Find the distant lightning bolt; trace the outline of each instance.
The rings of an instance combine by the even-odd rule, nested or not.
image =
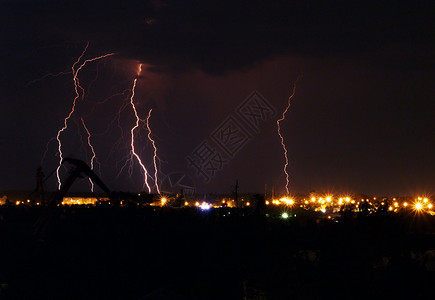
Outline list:
[[[71,72],[60,72],[56,73],[50,73],[46,74],[39,78],[33,80],[27,83],[25,86],[26,87],[30,86],[30,85],[43,80],[48,77],[57,77],[63,75],[71,74]]]
[[[296,87],[299,80],[300,80],[301,76],[298,76],[296,80],[293,85],[293,90],[291,95],[289,96],[287,105],[282,114],[281,118],[277,120],[277,132],[280,138],[281,143],[284,153],[285,163],[283,169],[284,172],[286,176],[286,184],[285,186],[287,194],[289,194],[289,187],[288,189],[289,183],[289,175],[287,171],[287,168],[289,163],[288,156],[288,152],[285,144],[283,135],[281,134],[281,130],[280,123],[284,120],[285,120],[286,113],[287,113],[289,109],[291,104],[291,100],[294,96],[296,91]]]
[[[114,55],[114,53],[111,53],[85,60],[76,70],[76,65],[80,62],[87,50],[89,43],[87,43],[86,47],[78,58],[72,66],[73,82],[74,84],[75,96],[72,103],[72,107],[69,113],[65,118],[63,127],[59,130],[56,137],[58,144],[59,160],[59,164],[56,170],[56,172],[58,183],[58,189],[60,189],[61,185],[60,170],[63,158],[62,148],[61,135],[68,127],[68,121],[74,113],[77,99],[80,98],[79,88],[82,92],[82,99],[84,96],[84,88],[80,85],[78,75],[79,71],[86,65],[86,63],[105,58],[109,56]]]
[[[43,154],[43,157],[42,157],[40,165],[43,166],[44,164],[45,158],[48,153],[49,149],[49,144],[57,138],[53,137],[47,142],[46,147],[46,148]]]
[[[150,109],[146,119],[146,124],[148,131],[148,138],[152,144],[154,152],[153,154],[153,158],[154,170],[155,170],[154,175],[154,180],[157,192],[160,194],[160,190],[158,184],[158,174],[157,163],[156,161],[158,157],[157,154],[157,148],[153,139],[151,135],[152,134],[151,129],[149,124],[149,120],[151,115],[152,109]]]
[[[91,136],[90,132],[87,127],[85,123],[83,118],[81,118],[82,123],[84,128],[87,133],[87,140],[90,150],[91,148],[92,156],[90,162],[90,167],[92,171],[94,168],[94,161],[96,158],[96,154],[93,146],[91,142]],[[94,184],[91,178],[89,178],[89,181],[91,185],[91,192],[94,192]]]
[[[134,156],[137,160],[141,168],[144,175],[144,184],[147,188],[149,193],[151,193],[151,188],[148,182],[148,172],[146,168],[138,154],[137,155],[134,143],[135,144],[134,134],[135,130],[139,127],[139,122],[143,121],[138,115],[138,113],[136,107],[134,103],[135,90],[137,81],[137,76],[134,80],[132,89],[132,93],[130,99],[130,103],[132,107],[136,120],[136,121],[135,125],[131,128],[131,148],[130,152],[131,156],[131,160],[132,160]],[[140,63],[139,67],[138,76],[139,76],[142,69],[142,65]]]

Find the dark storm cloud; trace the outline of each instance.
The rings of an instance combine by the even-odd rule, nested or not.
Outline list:
[[[155,70],[173,69],[178,70],[197,68],[210,73],[220,73],[249,66],[263,59],[282,54],[329,55],[371,51],[394,45],[391,54],[403,53],[402,48],[408,49],[415,45],[421,48],[434,48],[433,34],[435,30],[432,20],[434,9],[429,1],[396,1],[392,4],[375,1],[168,1],[81,1],[11,1],[3,3],[3,36],[24,46],[31,41],[36,44],[69,40],[74,41],[86,40],[106,51],[118,51],[121,55],[155,64]],[[407,51],[397,59],[406,58],[406,63],[411,63],[408,56],[415,57],[422,63],[418,51]]]
[[[35,81],[49,73],[68,72],[88,41],[87,58],[116,51],[116,58],[89,65],[81,80],[91,87],[86,101],[78,105],[77,120],[88,106],[114,93],[130,88],[136,65],[132,60],[147,62],[147,69],[167,74],[146,74],[140,94],[144,109],[157,102],[152,129],[161,137],[159,148],[167,164],[162,165],[162,172],[171,172],[185,168],[185,157],[210,131],[221,122],[225,114],[254,89],[260,90],[278,109],[282,109],[288,96],[289,83],[303,70],[304,78],[298,88],[296,101],[288,115],[289,119],[283,130],[288,137],[293,185],[302,191],[333,187],[357,191],[391,193],[393,189],[406,194],[407,187],[426,188],[433,192],[433,118],[434,72],[435,32],[433,19],[434,9],[429,1],[396,1],[391,4],[379,1],[169,1],[99,1],[77,0],[58,1],[0,0],[0,128],[5,128],[0,138],[0,163],[4,170],[17,170],[4,174],[0,181],[0,187],[33,188],[34,169],[41,160],[48,140],[54,136],[70,108],[73,91],[71,75]],[[245,189],[251,191],[262,190],[265,183],[278,189],[283,187],[281,148],[276,139],[273,123],[255,140],[205,190],[226,190],[235,178],[243,179]],[[136,190],[141,182],[128,181],[127,177],[114,182],[117,175],[117,155],[104,154],[104,149],[111,149],[113,140],[103,136],[95,139],[99,157],[107,160],[103,164],[104,178],[115,187]],[[118,107],[116,100],[87,113],[92,132],[102,132]],[[71,130],[65,137],[69,154],[85,159],[85,151],[76,150],[78,141]],[[48,170],[57,164],[56,150],[52,142],[44,168]],[[186,72],[199,69],[208,73]]]

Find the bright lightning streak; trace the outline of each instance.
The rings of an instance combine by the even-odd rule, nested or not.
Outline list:
[[[154,176],[155,186],[158,193],[160,194],[160,190],[158,184],[158,174],[157,163],[156,161],[158,157],[157,154],[157,148],[155,144],[155,142],[152,138],[151,133],[152,135],[151,129],[149,124],[149,120],[151,115],[152,109],[150,109],[146,119],[146,124],[148,131],[148,138],[152,144],[154,151],[153,157],[154,171],[155,169]]]
[[[56,172],[58,183],[58,189],[60,190],[61,186],[60,169],[63,158],[62,147],[62,145],[60,137],[62,132],[66,130],[68,126],[67,122],[71,117],[75,110],[76,101],[79,97],[78,89],[77,85],[76,76],[75,66],[77,65],[84,55],[89,45],[89,43],[88,43],[82,53],[72,66],[73,80],[75,88],[75,91],[76,95],[73,101],[72,107],[69,113],[65,119],[64,120],[64,125],[58,132],[56,138],[58,142],[59,162]]]
[[[139,127],[139,122],[142,121],[139,117],[138,114],[136,107],[133,100],[134,100],[135,91],[137,80],[137,78],[135,78],[133,83],[132,92],[130,99],[130,103],[132,107],[136,120],[135,127],[134,125],[131,129],[131,159],[133,159],[133,155],[136,158],[139,164],[140,165],[144,175],[144,184],[147,188],[149,193],[151,193],[151,188],[148,182],[148,172],[146,168],[138,154],[136,152],[134,144],[135,144],[134,134],[135,130]],[[141,71],[141,64],[139,67],[138,77]]]
[[[291,95],[289,96],[287,105],[282,114],[281,118],[277,120],[277,132],[280,138],[281,143],[284,153],[285,163],[283,169],[284,172],[286,176],[286,183],[285,188],[288,196],[289,192],[289,187],[288,189],[289,183],[289,175],[287,171],[287,168],[289,163],[288,156],[288,152],[285,144],[283,135],[281,134],[281,130],[280,123],[284,120],[285,120],[286,113],[287,113],[289,109],[291,104],[291,100],[294,96],[296,91],[296,87],[299,80],[300,80],[301,76],[298,76],[296,80],[293,85],[293,90]]]
[[[85,60],[77,69],[75,69],[76,65],[80,62],[87,50],[89,44],[88,42],[85,48],[77,59],[72,66],[73,82],[74,84],[75,96],[73,100],[72,107],[69,113],[65,118],[63,127],[59,130],[56,137],[58,144],[59,160],[59,164],[56,170],[56,172],[58,183],[58,189],[60,189],[61,185],[60,170],[63,158],[62,148],[61,135],[68,127],[68,121],[74,113],[77,99],[80,97],[79,88],[82,92],[82,99],[84,96],[84,88],[80,85],[78,75],[79,71],[86,65],[86,63],[105,58],[109,56],[114,55],[114,53],[111,53]]]
[[[81,118],[82,123],[84,128],[87,133],[87,140],[90,150],[91,148],[92,156],[90,162],[90,167],[92,171],[94,168],[94,161],[96,158],[96,154],[93,146],[91,142],[91,136],[90,132],[87,127],[85,123],[83,118]],[[94,192],[94,184],[91,178],[89,178],[89,181],[91,185],[91,192]]]

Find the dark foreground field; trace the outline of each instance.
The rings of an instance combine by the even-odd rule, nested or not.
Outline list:
[[[340,218],[336,220],[316,221],[315,216],[304,216],[301,212],[297,217],[284,221],[271,215],[232,211],[232,215],[216,211],[206,213],[188,209],[177,210],[144,208],[140,209],[104,207],[79,207],[62,209],[56,216],[54,226],[38,238],[33,235],[33,225],[41,213],[41,207],[4,207],[0,208],[0,299],[339,299],[420,299],[433,299],[435,280],[435,242],[433,217],[426,215],[406,215],[390,214]]]

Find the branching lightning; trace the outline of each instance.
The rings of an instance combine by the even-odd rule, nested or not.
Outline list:
[[[129,173],[132,174],[133,166],[136,161],[139,165],[144,177],[143,188],[147,188],[148,194],[154,189],[149,182],[150,179],[154,181],[155,189],[160,195],[158,176],[159,171],[157,159],[159,159],[157,148],[150,125],[152,110],[150,108],[145,119],[141,119],[135,101],[135,96],[137,84],[142,72],[142,64],[138,64],[137,76],[133,79],[132,87],[96,103],[92,108],[90,114],[94,110],[96,105],[103,104],[114,97],[126,95],[125,100],[114,119],[110,123],[107,130],[109,130],[110,126],[116,122],[121,131],[121,139],[124,135],[120,121],[122,112],[130,105],[135,117],[135,123],[130,129],[130,137],[128,158],[124,166],[120,172],[129,164]],[[55,139],[57,141],[58,165],[56,169],[57,184],[58,190],[62,187],[60,171],[64,157],[63,134],[69,129],[71,120],[77,120],[72,116],[76,114],[78,99],[85,100],[85,94],[88,94],[80,83],[79,73],[85,67],[87,63],[104,59],[114,54],[114,52],[88,59],[84,59],[90,43],[87,43],[82,52],[74,62],[69,72],[52,73],[48,74],[43,77],[29,83],[30,84],[50,76],[58,76],[68,74],[72,74],[72,79],[74,86],[74,97],[71,104],[71,107],[63,121],[63,126],[58,130],[56,136],[51,141]],[[141,138],[141,127],[147,131],[147,138],[153,149],[153,160],[154,174],[151,175],[141,157],[140,153],[137,148],[137,139]],[[81,125],[86,132],[87,136],[87,145],[92,155],[89,161],[92,171],[98,162],[95,149],[92,143],[92,134],[85,122],[84,117],[81,117]],[[89,178],[92,193],[94,190],[94,182]],[[90,86],[96,81],[96,77],[90,84]],[[86,144],[85,139],[82,139],[83,145]],[[44,158],[48,149],[48,143],[47,148],[44,154]]]
[[[53,137],[47,142],[46,147],[46,148],[43,154],[40,165],[43,166],[44,164],[44,162],[49,150],[49,144],[57,138]]]
[[[160,190],[158,184],[158,177],[157,160],[158,156],[157,155],[157,148],[155,142],[152,137],[151,134],[152,134],[151,129],[149,124],[149,120],[151,116],[152,109],[150,109],[146,119],[146,124],[148,131],[148,138],[151,143],[153,147],[154,152],[153,153],[153,163],[155,172],[154,173],[154,180],[156,189],[159,194],[160,194]]]
[[[70,70],[69,72],[64,72],[52,73],[48,73],[39,78],[33,80],[29,82],[25,85],[25,87],[29,87],[31,85],[35,83],[43,80],[48,77],[57,77],[63,75],[71,74]]]
[[[284,153],[285,163],[283,169],[284,172],[286,176],[286,185],[285,185],[287,196],[289,193],[289,187],[288,189],[289,183],[289,174],[287,170],[287,168],[289,164],[288,156],[288,152],[285,144],[283,135],[281,134],[281,130],[280,123],[285,120],[286,113],[287,113],[289,109],[291,104],[291,100],[294,96],[296,91],[296,87],[299,80],[300,80],[301,76],[298,76],[296,80],[293,85],[293,87],[292,94],[289,96],[287,105],[282,114],[281,118],[277,120],[277,132],[280,138],[281,143]]]
[[[131,177],[133,164],[134,157],[139,164],[141,169],[144,176],[144,182],[143,187],[147,186],[148,193],[151,193],[151,187],[148,181],[149,178],[154,181],[156,191],[160,194],[160,190],[158,180],[158,174],[157,159],[159,159],[157,153],[157,149],[155,141],[152,137],[152,133],[150,125],[150,120],[152,109],[150,109],[145,120],[140,118],[136,107],[134,102],[135,92],[137,81],[142,71],[142,64],[139,64],[136,78],[134,79],[133,84],[131,91],[130,102],[136,120],[135,125],[131,128],[130,133],[131,137],[130,146],[130,158],[126,161],[124,165],[121,169],[119,175],[127,165],[130,161],[129,172]],[[135,145],[136,129],[140,128],[139,127],[140,123],[144,124],[148,132],[147,137],[151,144],[153,148],[153,158],[154,174],[154,178],[151,176],[142,160],[136,150]]]
[[[78,75],[79,71],[89,62],[99,60],[115,54],[111,53],[89,59],[84,60],[82,64],[76,69],[76,67],[79,63],[85,54],[90,43],[87,43],[86,47],[78,58],[72,66],[73,81],[74,85],[75,96],[73,100],[71,110],[65,118],[63,127],[59,130],[56,137],[58,144],[59,160],[59,164],[56,170],[56,172],[58,183],[58,189],[60,189],[61,185],[60,170],[63,158],[62,148],[61,135],[68,127],[68,122],[75,110],[76,104],[77,99],[80,98],[80,94],[79,89],[82,93],[82,100],[84,96],[84,88],[80,85]]]
[[[81,121],[84,128],[87,134],[87,141],[88,145],[91,150],[92,154],[92,156],[90,160],[90,167],[92,171],[94,168],[94,162],[96,158],[96,155],[95,150],[91,142],[91,136],[90,132],[87,127],[85,123],[83,118],[81,118]],[[91,178],[89,178],[89,181],[91,185],[91,192],[94,192],[94,184]]]
[[[130,103],[132,107],[136,120],[135,124],[131,129],[131,141],[130,146],[131,144],[130,157],[132,162],[133,158],[134,157],[135,157],[139,164],[141,168],[144,175],[144,184],[147,188],[149,193],[151,193],[151,188],[148,182],[148,172],[144,164],[139,156],[136,151],[135,146],[135,138],[134,140],[135,135],[134,133],[137,128],[139,127],[139,122],[143,121],[139,116],[136,107],[134,103],[135,90],[137,81],[137,76],[134,80],[130,99]],[[141,64],[139,67],[138,75],[138,77],[141,71]]]

